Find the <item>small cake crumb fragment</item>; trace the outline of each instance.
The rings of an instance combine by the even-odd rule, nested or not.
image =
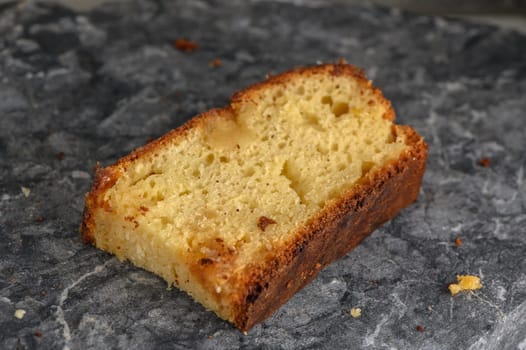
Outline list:
[[[14,314],[14,316],[18,319],[23,319],[26,313],[26,311],[22,309],[17,309]]]
[[[485,157],[484,157],[479,160],[479,165],[480,165],[487,168],[491,166],[491,160],[489,158]]]
[[[26,198],[29,197],[29,196],[31,192],[30,188],[29,188],[22,186],[21,185],[21,190],[23,194]]]
[[[174,46],[179,50],[185,52],[191,52],[197,49],[198,47],[198,45],[196,43],[189,40],[187,40],[183,38],[176,39]]]
[[[350,313],[350,315],[354,318],[359,318],[361,315],[361,308],[351,308]]]
[[[448,286],[448,288],[452,296],[454,296],[459,293],[463,291],[472,291],[477,290],[483,288],[479,277],[471,275],[457,275],[457,283],[453,283]]]
[[[221,59],[217,58],[213,59],[209,64],[209,66],[213,68],[217,68],[222,66],[222,62]]]

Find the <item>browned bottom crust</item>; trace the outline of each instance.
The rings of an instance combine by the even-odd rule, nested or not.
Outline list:
[[[263,268],[248,276],[247,292],[236,307],[235,326],[242,331],[246,331],[267,318],[298,291],[313,280],[321,269],[349,252],[378,227],[395,216],[399,211],[414,202],[418,195],[426,165],[427,147],[422,138],[410,127],[403,127],[411,148],[399,158],[380,170],[370,174],[346,197],[328,209],[324,210],[325,215],[317,219],[299,236],[294,245],[287,247],[285,252],[272,260]]]

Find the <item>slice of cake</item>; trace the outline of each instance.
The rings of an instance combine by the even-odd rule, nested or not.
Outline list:
[[[196,300],[243,331],[266,319],[295,293],[313,279],[323,267],[347,253],[376,228],[391,218],[417,198],[426,163],[427,147],[422,138],[410,127],[395,125],[391,105],[364,75],[361,70],[346,64],[331,64],[295,70],[276,76],[235,94],[227,107],[206,112],[118,161],[114,165],[97,170],[94,183],[87,197],[81,233],[85,241],[161,276],[168,282],[187,292]]]

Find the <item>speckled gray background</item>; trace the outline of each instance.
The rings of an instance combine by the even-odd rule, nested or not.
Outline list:
[[[225,349],[248,348],[271,349],[526,349],[526,37],[513,32],[446,19],[418,16],[376,7],[328,6],[321,2],[304,5],[270,1],[234,2],[199,1],[183,2],[137,0],[104,7],[82,16],[58,6],[22,4],[0,5],[0,349],[84,349],[93,348],[154,349]],[[169,290],[161,279],[81,243],[78,232],[85,193],[89,189],[94,163],[108,164],[201,111],[226,104],[233,91],[264,78],[265,74],[342,57],[363,68],[394,104],[400,122],[413,125],[431,145],[428,167],[419,201],[369,237],[356,250],[323,271],[315,281],[245,336],[175,289]],[[482,276],[483,290],[451,298],[445,287],[461,272]],[[173,39],[185,37],[200,45],[193,53],[174,49]],[[361,307],[363,316],[353,319],[349,314],[350,307]],[[478,162],[484,157],[491,159],[491,167],[481,167]],[[208,65],[216,57],[224,64],[216,69]],[[16,308],[27,312],[22,320],[14,317]],[[458,235],[464,241],[460,248],[453,243]],[[26,197],[21,186],[31,190]]]

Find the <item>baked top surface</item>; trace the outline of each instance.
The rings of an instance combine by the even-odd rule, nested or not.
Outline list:
[[[0,230],[10,240],[1,244],[1,318],[4,329],[2,343],[7,349],[20,342],[28,347],[59,348],[66,343],[63,319],[71,332],[70,346],[93,344],[129,348],[170,343],[197,347],[232,348],[262,344],[276,347],[289,345],[366,348],[387,344],[398,347],[468,347],[482,338],[493,344],[516,348],[523,338],[524,268],[519,257],[524,256],[524,175],[519,164],[524,164],[524,102],[523,35],[487,27],[369,8],[337,7],[314,8],[281,4],[233,5],[225,10],[216,6],[186,7],[139,2],[122,9],[105,9],[106,17],[86,15],[96,31],[66,11],[30,10],[17,22],[27,29],[35,24],[52,26],[42,33],[17,32],[16,25],[10,26],[3,42],[10,50],[2,52],[2,90],[0,128],[1,209]],[[231,92],[263,78],[265,74],[342,56],[364,68],[394,103],[400,123],[413,125],[430,142],[430,159],[420,200],[387,226],[377,231],[351,254],[330,267],[267,322],[242,338],[237,330],[205,311],[176,289],[169,291],[161,280],[80,243],[77,229],[95,161],[106,165],[199,112],[226,103]],[[499,310],[474,297],[471,301],[464,295],[451,300],[446,288],[459,274],[480,273],[484,275],[481,296],[492,302]],[[203,48],[190,54],[170,50],[170,37],[189,36]],[[360,319],[349,318],[347,310],[357,305],[363,310]],[[190,31],[189,17],[196,13],[200,31]],[[17,307],[28,311],[22,321],[11,317]],[[207,64],[216,57],[223,59],[223,66],[214,70]],[[484,168],[477,163],[482,156],[490,158],[492,167]],[[34,51],[19,38],[41,43]],[[11,23],[13,11],[2,10],[1,17]],[[251,17],[249,24],[235,19],[240,12]],[[452,242],[457,234],[463,238],[460,250]],[[20,192],[20,184],[32,190],[27,198]],[[425,327],[424,333],[414,332],[417,321]],[[49,25],[49,20],[63,18],[59,24]],[[207,79],[199,79],[204,71],[209,73]],[[41,329],[43,337],[33,335]]]

